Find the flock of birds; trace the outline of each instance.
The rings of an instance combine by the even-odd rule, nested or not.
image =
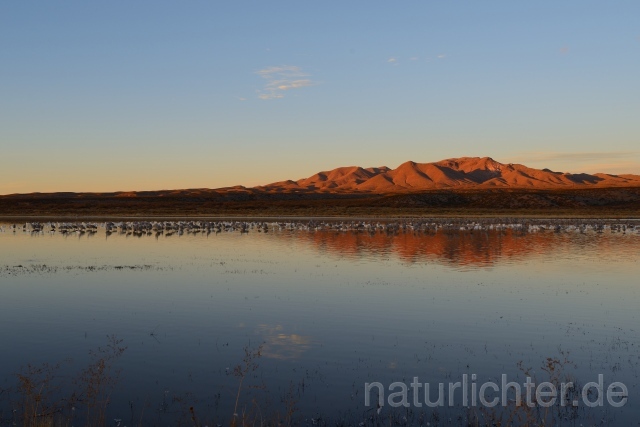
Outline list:
[[[322,231],[380,233],[394,234],[401,233],[435,233],[439,231],[448,232],[499,231],[510,230],[523,233],[530,233],[551,231],[556,233],[569,232],[585,233],[590,232],[601,233],[640,234],[640,222],[629,220],[595,220],[591,219],[577,220],[556,219],[552,220],[531,220],[517,219],[511,220],[489,219],[479,220],[457,219],[406,219],[402,220],[374,221],[366,220],[338,221],[303,220],[273,221],[243,221],[239,220],[209,221],[129,221],[96,223],[92,222],[27,222],[23,224],[0,225],[0,232],[19,232],[35,234],[58,233],[65,235],[74,234],[95,234],[102,228],[107,236],[113,233],[138,236],[148,235],[165,236],[186,234],[236,232],[242,233],[257,232],[265,233],[277,231]]]

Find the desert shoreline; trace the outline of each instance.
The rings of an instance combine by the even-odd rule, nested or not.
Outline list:
[[[213,190],[208,194],[146,195],[139,193],[131,197],[121,197],[110,194],[91,194],[69,193],[0,196],[0,216],[154,216],[171,217],[180,216],[199,217],[246,216],[274,217],[283,216],[344,217],[363,216],[390,217],[409,216],[579,216],[640,217],[640,186],[627,188],[564,190],[492,190],[458,191],[445,190],[398,194],[365,195],[361,194],[325,194],[321,193],[297,194],[248,194],[241,192],[230,192],[223,195]]]
[[[510,219],[539,221],[550,220],[567,220],[632,221],[640,221],[640,215],[601,216],[594,214],[575,215],[563,214],[551,215],[521,214],[516,213],[512,214],[459,214],[423,215],[344,215],[340,216],[304,215],[245,215],[241,214],[235,215],[147,215],[143,214],[133,215],[0,215],[0,222],[23,221],[36,221],[34,220],[67,222],[88,221],[174,221],[178,220],[197,221],[207,221],[211,220],[222,221],[292,221],[368,221],[372,220],[383,221],[426,220],[432,219],[437,220],[449,219],[456,220],[500,220]]]
[[[398,218],[552,218],[564,219],[579,218],[640,218],[640,186],[631,188],[564,190],[518,190],[434,191],[388,195],[338,194],[269,194],[249,195],[239,192],[230,192],[223,196],[212,190],[210,194],[161,196],[137,194],[131,197],[120,197],[109,194],[84,194],[70,193],[0,196],[0,219],[76,219],[80,218],[93,219],[247,219],[268,220],[281,218],[298,219],[333,219],[342,220]]]

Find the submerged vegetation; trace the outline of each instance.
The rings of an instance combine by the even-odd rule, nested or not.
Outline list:
[[[226,372],[236,380],[235,390],[227,390],[232,396],[229,407],[219,407],[220,393],[214,396],[215,403],[204,401],[190,393],[172,395],[165,390],[161,403],[134,410],[134,402],[130,401],[130,417],[125,422],[110,405],[118,382],[126,379],[117,363],[127,350],[122,341],[114,336],[108,336],[106,345],[89,352],[89,364],[73,376],[64,375],[63,365],[72,365],[71,359],[55,364],[44,363],[38,366],[27,364],[15,377],[17,381],[14,387],[0,390],[0,426],[65,427],[80,425],[89,427],[170,425],[201,427],[209,426],[250,427],[333,426],[337,427],[430,426],[491,427],[499,426],[528,427],[588,425],[609,425],[611,421],[606,415],[591,413],[586,407],[562,406],[559,402],[549,407],[530,406],[523,400],[509,399],[507,406],[488,407],[445,406],[430,408],[380,406],[368,408],[355,403],[353,410],[343,413],[336,413],[327,407],[326,412],[310,416],[299,412],[298,405],[304,397],[304,380],[298,382],[290,381],[289,387],[278,396],[270,392],[259,371],[263,345],[243,347],[244,356],[238,364]],[[580,396],[580,384],[571,371],[575,366],[569,359],[567,353],[560,351],[559,357],[549,357],[544,360],[537,375],[521,362],[517,363],[521,374],[533,378],[535,383],[546,382],[560,390],[562,383],[571,382],[572,386],[563,390],[564,398],[570,401]],[[213,406],[216,413],[210,413]]]
[[[89,426],[108,426],[107,417],[112,392],[119,379],[121,371],[115,367],[116,362],[126,350],[121,340],[112,335],[107,338],[107,344],[89,352],[89,364],[71,377],[61,374],[63,364],[71,364],[70,360],[54,364],[44,363],[39,366],[28,364],[17,374],[17,385],[12,389],[2,391],[6,396],[2,406],[4,410],[0,414],[0,420],[3,425],[21,425],[25,427],[46,427],[80,425]]]

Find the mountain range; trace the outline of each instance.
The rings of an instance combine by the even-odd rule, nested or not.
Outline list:
[[[464,157],[429,163],[406,162],[394,169],[385,166],[364,168],[357,166],[343,167],[321,172],[296,181],[290,180],[254,187],[199,188],[145,191],[90,192],[78,193],[67,192],[0,195],[0,216],[94,217],[187,216],[318,216],[505,215],[581,216],[638,218],[640,214],[640,176],[628,174],[584,173],[573,174],[531,168],[520,164],[500,163],[488,157]]]
[[[171,190],[96,192],[73,193],[69,192],[17,194],[4,195],[0,198],[95,198],[178,197],[228,197],[259,196],[279,198],[298,195],[319,196],[349,196],[412,194],[436,190],[456,191],[512,190],[570,190],[589,189],[640,188],[640,175],[628,174],[617,175],[602,173],[591,174],[581,173],[575,174],[552,171],[548,169],[535,169],[520,164],[500,163],[489,157],[460,157],[429,163],[419,163],[408,161],[393,169],[385,166],[364,168],[359,166],[348,166],[320,172],[306,178],[282,181],[254,187],[237,186],[218,188],[196,188]]]
[[[539,170],[519,164],[503,164],[489,157],[460,157],[429,163],[404,162],[394,170],[385,166],[364,168],[357,166],[343,167],[317,173],[312,176],[295,181],[289,180],[256,187],[254,189],[269,192],[337,192],[342,193],[361,192],[382,194],[412,192],[441,189],[481,189],[502,188],[525,189],[560,189],[602,187],[640,187],[640,175],[615,175],[602,173],[592,174],[576,174],[557,172],[546,169]]]

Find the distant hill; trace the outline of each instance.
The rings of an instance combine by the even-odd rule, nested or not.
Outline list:
[[[546,169],[539,170],[518,164],[504,164],[496,161],[489,157],[462,157],[427,163],[405,162],[393,170],[387,167],[363,168],[358,166],[344,167],[317,173],[313,176],[295,181],[278,182],[255,188],[268,192],[312,191],[331,192],[362,192],[384,194],[440,189],[478,189],[501,188],[524,189],[548,189],[633,187],[640,186],[640,175],[615,175],[602,173],[594,174],[575,174],[556,172]]]

